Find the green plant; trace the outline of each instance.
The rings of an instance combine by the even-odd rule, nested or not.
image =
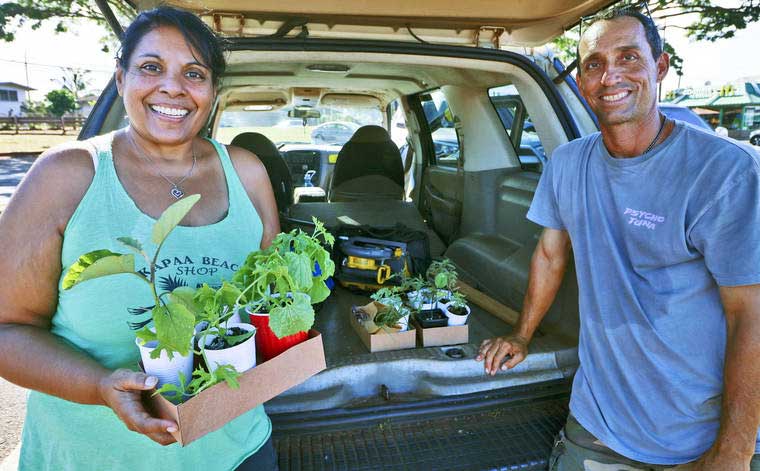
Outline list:
[[[148,284],[155,303],[151,311],[155,332],[146,326],[136,334],[143,342],[157,341],[157,346],[151,354],[151,358],[158,358],[164,349],[171,359],[174,353],[184,356],[189,353],[196,320],[188,300],[193,289],[185,287],[176,288],[172,293],[158,295],[155,284],[156,265],[160,251],[169,235],[200,198],[200,195],[190,195],[176,202],[167,208],[153,225],[151,240],[157,247],[151,259],[144,248],[142,242],[130,237],[118,237],[118,241],[135,253],[129,254],[116,253],[105,249],[93,251],[82,255],[69,269],[65,275],[62,284],[64,290],[70,289],[78,284],[92,279],[119,274],[131,274]],[[149,269],[148,278],[135,269],[135,254],[143,257]],[[168,296],[168,302],[163,299],[164,295]]]
[[[403,304],[401,297],[401,292],[400,287],[393,286],[395,287],[384,287],[380,289],[374,293],[370,296],[373,300],[385,305],[391,305],[399,307]]]
[[[330,292],[324,281],[334,273],[335,267],[328,252],[322,245],[321,238],[326,245],[332,246],[334,239],[321,222],[313,218],[315,229],[313,235],[308,235],[299,229],[277,235],[269,248],[249,254],[245,262],[233,276],[232,282],[242,289],[235,304],[247,304],[255,311],[269,313],[269,325],[276,336],[280,338],[309,330],[314,322],[313,303],[321,302],[329,296]],[[319,272],[314,271],[318,264]]]
[[[239,373],[230,365],[220,365],[215,371],[209,372],[201,367],[196,368],[192,374],[191,381],[188,383],[184,373],[179,372],[179,386],[172,383],[167,383],[155,391],[152,395],[162,394],[168,399],[176,403],[182,402],[221,382],[226,382],[231,389],[239,389],[239,383],[237,380]]]
[[[401,328],[399,321],[409,314],[408,309],[402,305],[389,304],[387,305],[383,305],[374,316],[373,321],[378,327],[384,328],[396,329]]]
[[[428,269],[426,273],[427,277],[433,284],[436,289],[446,289],[452,291],[456,288],[458,277],[456,267],[450,259],[444,258],[445,259],[433,261]]]

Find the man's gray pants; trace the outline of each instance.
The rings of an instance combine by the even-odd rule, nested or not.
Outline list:
[[[690,467],[688,463],[680,465],[654,465],[631,460],[619,454],[607,447],[577,422],[571,414],[564,429],[561,430],[551,454],[549,464],[549,471],[663,471],[667,470],[680,471],[687,471]],[[750,465],[750,471],[760,471],[760,454],[755,454]]]

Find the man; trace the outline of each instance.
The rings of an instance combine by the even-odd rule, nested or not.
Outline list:
[[[582,94],[598,118],[601,131],[557,148],[541,179],[527,218],[545,227],[532,259],[528,288],[519,324],[510,336],[483,341],[478,356],[489,375],[513,367],[526,357],[528,343],[558,291],[572,244],[578,281],[580,310],[579,367],[574,379],[568,422],[551,457],[551,469],[570,470],[668,469],[681,464],[677,469],[760,470],[757,435],[760,418],[760,209],[760,157],[732,141],[666,118],[657,110],[657,85],[665,76],[670,64],[652,19],[632,10],[619,10],[595,19],[584,31],[580,40],[578,82]]]

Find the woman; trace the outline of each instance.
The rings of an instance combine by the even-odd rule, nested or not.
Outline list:
[[[44,470],[117,469],[273,469],[276,462],[270,437],[271,423],[260,406],[182,449],[170,434],[177,424],[150,416],[141,403],[141,392],[153,389],[157,379],[134,371],[139,357],[133,327],[147,321],[153,298],[136,277],[120,276],[92,280],[65,292],[59,288],[62,275],[80,254],[102,247],[123,253],[115,239],[124,235],[146,240],[155,218],[182,195],[199,193],[202,197],[163,246],[157,280],[165,292],[178,285],[216,284],[233,273],[249,252],[268,245],[280,228],[273,194],[264,166],[252,153],[197,137],[209,116],[225,61],[216,36],[195,16],[184,11],[163,7],[141,14],[125,32],[115,78],[131,124],[127,128],[68,147],[51,150],[37,160],[0,219],[0,241],[6,254],[0,260],[0,364],[0,375],[32,391],[29,398],[20,459],[20,469]]]

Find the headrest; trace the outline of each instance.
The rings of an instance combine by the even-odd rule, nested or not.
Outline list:
[[[232,140],[231,145],[239,146],[256,154],[261,157],[278,156],[280,155],[279,151],[273,142],[261,133],[253,132],[245,132],[238,135]]]
[[[350,140],[350,142],[359,143],[373,143],[391,141],[390,137],[386,129],[377,125],[367,125],[359,128],[353,135]]]

